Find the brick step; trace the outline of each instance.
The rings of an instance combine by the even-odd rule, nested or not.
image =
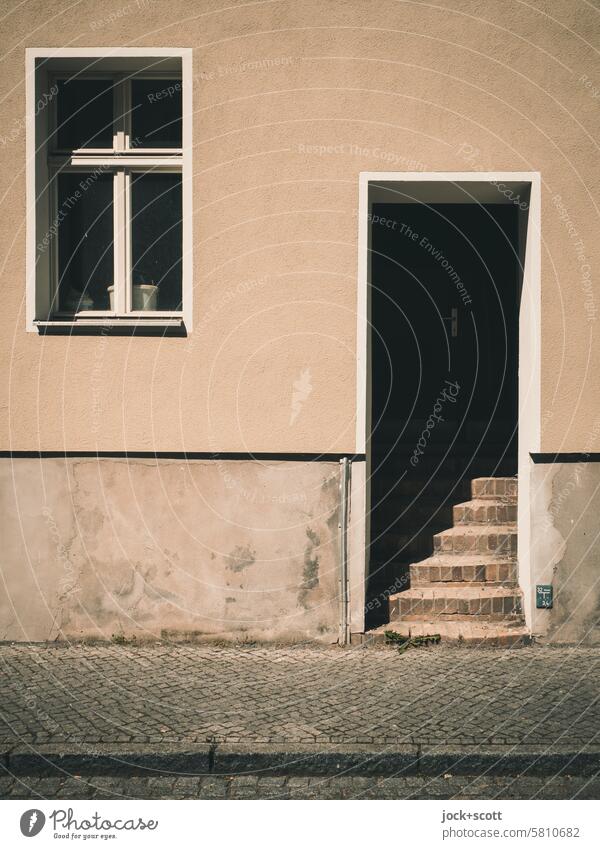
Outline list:
[[[471,490],[472,498],[477,500],[482,499],[489,499],[509,501],[513,503],[517,503],[518,489],[517,477],[480,477],[472,479],[471,486]]]
[[[458,554],[469,553],[490,554],[498,556],[515,557],[517,552],[517,531],[515,525],[460,525],[434,535],[434,554],[447,554],[454,553]]]
[[[434,621],[438,619],[474,617],[490,620],[498,620],[506,618],[522,621],[522,594],[518,588],[499,586],[491,586],[485,583],[466,585],[462,583],[449,582],[424,585],[394,594],[389,597],[389,613],[391,622],[399,620],[405,621],[425,619]]]
[[[511,560],[482,555],[466,555],[435,555],[425,560],[410,565],[410,575],[411,587],[437,582],[461,582],[495,584],[516,584],[518,577],[518,569],[516,560]]]
[[[517,521],[517,502],[491,498],[481,498],[455,505],[453,509],[453,521],[455,526],[459,524],[475,524],[508,525]]]
[[[403,623],[399,622],[384,625],[366,633],[366,643],[381,644],[386,642],[384,631],[392,631],[406,637],[411,636],[415,637],[439,634],[442,643],[457,643],[461,645],[472,647],[516,647],[530,644],[532,640],[528,630],[521,624],[517,622],[495,622],[464,620],[447,621],[433,620],[424,620],[420,622]]]

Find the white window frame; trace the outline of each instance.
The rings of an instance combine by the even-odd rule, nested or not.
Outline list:
[[[192,116],[192,51],[188,48],[73,48],[57,49],[31,48],[26,50],[27,92],[27,331],[40,333],[52,328],[69,332],[76,327],[94,328],[123,327],[147,328],[184,326],[187,333],[192,329]],[[73,315],[57,312],[49,313],[57,277],[57,261],[55,239],[51,239],[47,259],[38,265],[38,241],[47,231],[55,202],[51,196],[43,203],[37,203],[38,194],[49,185],[51,194],[56,192],[56,180],[52,180],[53,171],[84,172],[105,165],[114,176],[114,216],[115,302],[113,311],[80,311]],[[131,175],[139,171],[182,173],[182,311],[132,311],[131,306],[131,228],[127,225],[131,207]],[[56,78],[65,77],[59,66],[62,59],[90,60],[90,71],[81,72],[81,78],[116,78],[114,101],[115,105],[114,146],[110,149],[85,149],[70,151],[48,151],[48,136],[55,123],[56,101],[50,100],[41,119],[36,113],[41,90],[48,91]],[[151,70],[154,58],[159,62],[166,57],[180,59],[182,87],[182,148],[151,149],[130,147],[131,124],[127,101],[130,88],[127,82],[131,77],[156,79],[173,77],[170,70]],[[126,71],[93,70],[95,60],[108,60],[117,67],[121,57],[130,60]],[[52,70],[42,78],[36,67],[39,59],[52,60]],[[142,70],[131,70],[131,58],[139,59]]]

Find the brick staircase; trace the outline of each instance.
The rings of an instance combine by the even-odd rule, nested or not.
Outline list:
[[[410,566],[410,588],[389,597],[389,623],[369,633],[380,640],[385,630],[392,630],[403,635],[421,636],[439,634],[443,640],[456,641],[472,644],[507,646],[529,642],[522,611],[522,594],[517,583],[517,479],[513,477],[475,478],[471,484],[472,500],[453,507],[453,527],[434,535],[434,552],[432,556]]]

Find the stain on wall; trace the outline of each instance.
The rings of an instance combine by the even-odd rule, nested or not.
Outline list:
[[[250,545],[237,545],[230,554],[225,557],[226,567],[234,572],[241,572],[254,563],[256,559],[256,552],[252,549]]]
[[[303,579],[298,597],[298,602],[302,607],[307,608],[309,596],[310,592],[319,585],[319,557],[320,539],[317,533],[310,526],[306,530],[307,542],[305,547],[303,569],[302,575]]]

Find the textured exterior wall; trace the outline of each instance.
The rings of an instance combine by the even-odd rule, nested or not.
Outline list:
[[[547,642],[600,644],[600,533],[598,519],[600,512],[600,463],[596,462],[571,463],[535,465],[532,472],[532,484],[535,497],[533,504],[532,550],[534,584],[553,584],[555,606],[550,610],[535,610],[532,630]]]
[[[355,335],[358,173],[367,170],[540,170],[543,178],[543,355],[542,373],[543,451],[578,451],[599,412],[594,378],[600,366],[600,334],[594,332],[600,295],[594,273],[599,258],[596,159],[599,110],[600,63],[594,49],[600,26],[595,9],[569,0],[528,4],[490,0],[442,0],[438,3],[347,0],[238,4],[185,0],[55,2],[52,7],[35,0],[23,6],[11,1],[1,22],[3,139],[0,148],[0,214],[2,314],[0,396],[1,447],[16,449],[353,451],[355,440]],[[38,337],[24,332],[25,250],[24,49],[42,43],[47,46],[174,46],[194,48],[194,333],[186,339]],[[300,416],[290,425],[292,385],[307,368],[312,389]]]
[[[3,327],[0,337],[0,450],[354,452],[355,446],[358,181],[360,171],[540,171],[542,176],[542,452],[598,451],[600,336],[597,330],[600,295],[596,273],[599,261],[597,144],[600,110],[599,17],[583,1],[441,0],[437,3],[351,0],[218,3],[214,0],[115,0],[19,4],[9,0],[0,23],[2,110],[0,137],[0,281]],[[18,639],[168,629],[268,635],[320,633],[330,640],[334,621],[334,555],[332,494],[319,493],[324,468],[293,464],[288,475],[312,492],[307,504],[269,503],[269,531],[260,528],[266,507],[230,493],[217,466],[168,464],[17,461],[2,468],[3,571],[8,588],[1,619],[4,636]],[[36,336],[25,332],[25,47],[193,47],[194,331],[186,338]],[[555,575],[572,589],[580,574],[593,578],[593,552],[575,562],[587,539],[582,518],[566,536],[556,520],[555,531],[568,541]],[[301,600],[306,553],[319,516],[320,585]],[[244,467],[244,486],[278,492],[276,465]],[[559,603],[538,629],[564,634]],[[255,551],[256,561],[236,572],[234,552]],[[62,581],[72,557],[77,593]],[[354,580],[362,557],[355,545]],[[350,601],[362,616],[362,595]]]
[[[337,463],[188,461],[23,459],[0,461],[0,536],[2,540],[0,598],[0,640],[47,640],[92,637],[110,639],[113,634],[140,639],[166,635],[175,639],[216,636],[229,639],[291,640],[314,639],[329,643],[337,641],[339,617],[339,467]]]

